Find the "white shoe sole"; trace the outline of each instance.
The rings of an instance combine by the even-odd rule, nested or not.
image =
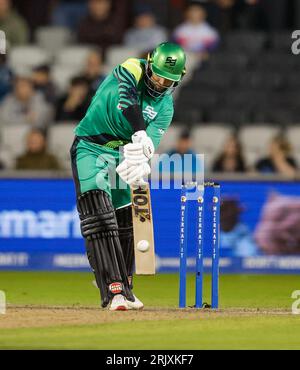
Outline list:
[[[109,310],[112,311],[128,311],[130,308],[128,304],[128,302],[125,297],[124,297],[120,295],[116,295],[112,300],[109,306]]]
[[[138,306],[133,302],[127,300],[126,305],[120,304],[119,306],[113,307],[115,308],[109,307],[110,312],[111,311],[123,311],[134,310],[138,310],[138,311],[143,309],[144,307],[144,305],[140,305]]]
[[[137,307],[131,306],[130,309],[132,310],[136,310],[140,311],[143,310],[144,306],[141,306]]]
[[[141,310],[145,307],[144,306],[141,301],[138,305],[134,302],[130,302],[132,301],[127,300],[127,305],[128,305],[130,309],[135,310]]]

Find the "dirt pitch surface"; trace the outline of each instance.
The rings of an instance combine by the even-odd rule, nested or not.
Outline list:
[[[9,306],[5,315],[0,315],[0,329],[21,328],[32,328],[57,326],[66,325],[89,325],[113,322],[132,321],[179,320],[183,319],[194,320],[201,318],[227,317],[268,316],[272,315],[277,316],[290,315],[290,310],[274,309],[250,309],[232,308],[216,310],[204,309],[198,310],[193,308],[179,309],[153,308],[144,309],[140,311],[112,312],[106,310],[93,307],[35,306]]]

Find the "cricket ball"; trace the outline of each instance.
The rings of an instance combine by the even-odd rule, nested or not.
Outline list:
[[[137,245],[137,249],[141,252],[145,252],[149,250],[149,242],[146,240],[142,240],[138,242]]]

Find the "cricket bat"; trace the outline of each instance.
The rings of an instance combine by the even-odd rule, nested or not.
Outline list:
[[[150,187],[148,182],[140,182],[139,184],[133,185],[131,187],[132,210],[133,220],[134,243],[135,261],[135,269],[137,275],[155,275],[155,251],[153,229],[152,211],[151,206]]]

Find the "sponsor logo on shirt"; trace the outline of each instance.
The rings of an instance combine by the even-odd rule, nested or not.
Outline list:
[[[158,113],[156,112],[155,111],[153,107],[149,106],[147,106],[143,111],[143,112],[148,118],[152,120],[156,118],[154,117],[156,117]]]

